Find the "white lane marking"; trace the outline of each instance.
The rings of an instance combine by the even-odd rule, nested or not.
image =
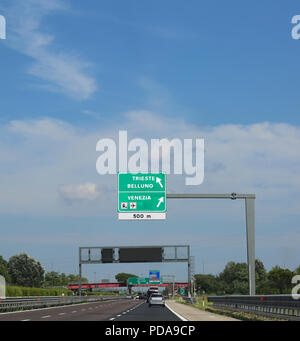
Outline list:
[[[25,320],[20,320],[23,321],[30,321],[30,319],[23,319]]]
[[[3,313],[0,313],[0,316],[4,315],[13,314],[24,314],[26,313],[46,310],[55,309],[65,308],[69,306],[66,305],[61,305],[63,306],[56,306],[44,308],[32,309],[16,311],[7,312]],[[90,304],[95,304],[99,302],[86,302],[76,303],[76,302],[73,304],[70,305],[76,305],[78,306]],[[117,302],[121,300],[119,300],[113,300],[110,302]],[[101,303],[106,303],[106,301],[102,301]],[[102,308],[104,305],[101,304]]]
[[[122,314],[115,315],[117,316],[113,319],[116,319],[121,316],[127,313],[128,312],[129,312],[137,308],[143,304],[145,303],[143,302],[139,304],[128,310],[121,313]]]
[[[60,313],[57,315],[65,315],[67,313]]]
[[[169,307],[167,303],[165,305],[169,310],[183,321],[189,321],[186,319],[182,316]]]
[[[48,318],[52,316],[50,315],[45,315],[47,316],[43,316],[40,318]]]
[[[78,311],[72,311],[72,313],[76,313]]]
[[[115,320],[115,318],[111,318],[109,319],[110,321]]]

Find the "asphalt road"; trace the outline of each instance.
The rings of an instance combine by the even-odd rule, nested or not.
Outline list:
[[[40,309],[19,312],[5,313],[0,314],[0,323],[3,321],[179,321],[181,320],[166,307],[156,306],[149,308],[147,303],[143,300],[126,300],[121,300],[87,303],[65,306]]]
[[[181,319],[171,312],[167,307],[157,306],[153,306],[149,308],[148,304],[144,301],[138,305],[131,310],[123,312],[122,314],[118,314],[108,320],[119,322],[117,321],[181,321]]]
[[[113,316],[121,314],[125,311],[131,309],[141,303],[139,300],[124,300],[106,301],[89,303],[49,308],[39,309],[21,312],[16,312],[0,314],[0,322],[5,321],[106,321]]]

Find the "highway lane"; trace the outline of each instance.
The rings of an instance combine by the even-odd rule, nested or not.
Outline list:
[[[66,306],[47,308],[18,312],[6,313],[0,314],[0,322],[5,321],[100,321],[107,320],[113,316],[115,316],[127,311],[142,303],[138,300],[122,299],[112,301],[101,301],[90,303],[78,304]]]
[[[181,321],[181,319],[172,312],[166,307],[158,306],[152,306],[150,309],[148,305],[144,300],[142,303],[128,311],[123,312],[122,314],[118,314],[108,320],[116,322],[121,321]]]

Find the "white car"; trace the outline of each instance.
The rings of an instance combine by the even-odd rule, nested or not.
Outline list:
[[[160,305],[164,307],[165,307],[165,299],[162,294],[158,293],[154,293],[150,296],[149,301],[149,307],[153,306],[154,305]]]
[[[154,293],[158,293],[158,287],[150,287],[148,291],[147,292],[147,303],[149,303],[150,296]]]

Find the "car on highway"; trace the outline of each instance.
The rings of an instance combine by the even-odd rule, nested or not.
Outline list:
[[[149,300],[150,296],[154,293],[158,293],[158,287],[150,287],[149,290],[148,289],[146,296],[147,294],[147,303],[149,303]]]
[[[149,307],[153,306],[154,305],[160,305],[164,307],[165,307],[165,299],[163,295],[159,293],[152,293],[149,299]]]
[[[138,294],[138,299],[146,299],[146,295],[142,293]]]

